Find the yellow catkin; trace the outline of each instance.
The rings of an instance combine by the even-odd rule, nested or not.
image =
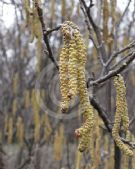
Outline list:
[[[13,90],[14,94],[17,94],[18,86],[19,81],[19,77],[18,73],[16,73],[13,80]]]
[[[109,35],[108,30],[108,23],[109,15],[109,11],[108,0],[104,0],[103,3],[103,33],[104,41],[107,42],[108,38],[108,33]]]
[[[51,0],[51,16],[52,24],[55,18],[55,3],[56,1],[55,0]]]
[[[89,97],[86,85],[85,73],[86,53],[86,48],[82,37],[79,30],[78,26],[76,26],[73,22],[67,21],[62,24],[62,28],[61,28],[65,43],[66,43],[64,50],[68,50],[66,51],[69,52],[69,58],[67,58],[68,67],[66,67],[67,71],[63,69],[61,70],[62,63],[61,65],[60,63],[60,79],[67,76],[68,75],[67,81],[69,82],[61,84],[60,85],[63,90],[63,91],[61,89],[61,93],[66,95],[65,96],[66,99],[63,99],[64,101],[69,102],[66,100],[67,98],[67,94],[68,92],[70,94],[68,95],[71,100],[73,94],[73,96],[77,95],[77,93],[80,97],[81,112],[83,113],[84,123],[80,128],[75,131],[76,135],[81,138],[80,139],[79,147],[78,147],[81,152],[87,149],[89,145],[89,139],[94,123],[94,119],[93,108],[90,103],[89,101]],[[65,89],[67,93],[62,93]],[[63,54],[62,56],[59,58],[62,58]],[[68,85],[69,89],[67,87]]]
[[[128,156],[124,154],[123,153],[122,160],[122,168],[124,169],[128,169],[129,161],[129,156]],[[126,137],[127,140],[130,140],[130,132],[128,130]]]
[[[81,136],[80,139],[79,150],[82,151],[83,151],[88,148],[90,132],[91,132],[94,124],[94,119],[93,108],[90,103],[89,100],[88,92],[87,90],[85,76],[85,72],[86,54],[86,48],[83,41],[81,36],[78,30],[74,33],[76,40],[77,47],[78,65],[78,87],[80,99],[81,108],[83,113],[84,123],[82,127],[75,131]],[[84,136],[87,135],[86,137]]]
[[[3,136],[3,133],[0,129],[0,144],[2,144],[3,138],[2,140]]]
[[[133,155],[133,151],[130,149],[128,145],[124,144],[121,140],[119,135],[120,127],[121,120],[122,120],[124,128],[127,131],[128,130],[129,122],[127,115],[127,112],[124,111],[127,111],[127,107],[124,107],[128,105],[126,105],[125,96],[126,98],[125,91],[125,87],[123,81],[123,77],[120,75],[119,75],[114,78],[114,83],[116,90],[117,94],[116,101],[116,111],[114,125],[112,131],[112,135],[118,147],[127,155],[131,156]]]
[[[49,118],[47,113],[45,113],[44,119],[44,123],[45,129],[44,136],[45,140],[48,140],[49,137],[52,132],[52,128],[50,123]]]
[[[33,18],[34,20],[33,14],[33,10],[31,6],[30,0],[24,0],[24,8],[26,16],[26,25],[30,31],[31,35],[30,38],[30,42],[33,42],[34,38],[34,34],[33,31],[34,33],[33,28],[34,28],[33,25]]]
[[[80,4],[78,2],[76,12],[78,17],[80,17]]]
[[[33,88],[32,93],[32,98],[31,99],[33,112],[34,124],[34,136],[35,142],[38,142],[40,138],[40,113],[39,110],[40,112],[40,107],[37,102],[36,99],[36,95],[35,97],[36,92]]]
[[[111,9],[112,23],[112,32],[114,32],[115,24],[115,22],[116,18],[115,20],[116,14],[115,16],[116,10],[116,0],[112,0],[114,1],[111,1]]]
[[[81,166],[82,153],[79,153],[81,152],[77,150],[76,155],[76,164],[75,169],[80,169],[81,167]]]
[[[13,121],[12,117],[10,117],[8,123],[8,143],[11,144],[13,139]]]
[[[127,107],[126,94],[126,89],[123,77],[119,74],[117,77],[116,76],[114,80],[116,91],[117,91],[117,95],[116,106],[118,110],[119,108],[119,112],[120,112],[123,124],[124,130],[127,131],[129,127],[129,122],[128,111]]]
[[[62,157],[63,148],[64,140],[64,127],[62,123],[59,128],[59,131],[57,131],[54,139],[54,159],[58,161],[60,161]]]
[[[38,12],[36,6],[35,7],[36,0],[33,0],[33,27],[34,35],[38,40],[42,40],[42,35],[43,37],[42,33],[42,29],[41,22],[40,23]],[[38,4],[40,3],[38,2],[37,2]]]
[[[69,56],[68,67],[69,83],[69,92],[68,96],[72,98],[78,94],[78,90],[77,77],[77,55],[76,46],[75,39],[74,37],[70,40],[69,47]]]
[[[71,4],[67,18],[68,18],[69,21],[72,17],[73,12],[74,10],[75,4],[74,0],[71,0]]]
[[[5,115],[4,124],[4,135],[5,135],[9,134],[7,133],[8,131],[8,123],[9,119],[8,115]]]
[[[24,140],[24,125],[22,117],[19,117],[18,116],[16,125],[17,129],[17,134],[16,135],[19,143],[22,147]]]
[[[63,17],[63,21],[66,14],[66,0],[61,0],[61,6],[62,4],[61,9],[61,16]]]
[[[59,68],[60,78],[60,87],[62,98],[61,104],[61,108],[62,112],[66,112],[68,110],[69,104],[69,100],[68,93],[69,89],[68,82],[68,73],[67,75],[68,68],[68,64],[67,66],[68,60],[68,51],[66,47],[63,47],[60,54]]]
[[[41,4],[40,3],[42,2],[34,0],[33,1],[33,33],[35,38],[36,36],[36,54],[37,64],[36,69],[37,67],[37,72],[40,72],[41,71],[42,59],[43,55],[43,51],[42,38],[43,40],[42,28],[41,21],[40,23],[38,12],[36,6],[35,8],[35,3]]]
[[[15,117],[17,110],[17,100],[15,99],[13,100],[12,111],[14,117]]]
[[[24,96],[25,108],[29,108],[30,104],[30,91],[29,90],[25,90],[24,92]]]
[[[42,40],[39,38],[36,43],[36,53],[37,63],[36,68],[38,73],[41,72],[42,68],[42,66],[43,62],[42,64],[43,51]]]

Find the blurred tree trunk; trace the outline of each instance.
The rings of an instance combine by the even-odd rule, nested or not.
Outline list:
[[[121,167],[121,152],[119,148],[115,143],[114,146],[114,152],[115,150],[114,155],[114,160],[115,164],[114,165],[114,169],[120,169]]]

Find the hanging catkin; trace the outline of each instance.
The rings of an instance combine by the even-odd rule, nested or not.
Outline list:
[[[68,60],[68,51],[66,47],[66,46],[62,48],[60,55],[59,67],[60,77],[60,86],[62,98],[61,103],[61,108],[62,112],[66,112],[67,111],[69,106],[69,102],[68,91],[69,91],[68,76],[67,72],[68,70],[68,64],[67,66]]]
[[[25,90],[24,92],[24,96],[25,108],[29,108],[30,104],[30,91],[29,90]]]
[[[16,133],[18,141],[21,146],[23,145],[24,139],[24,125],[22,117],[19,117],[18,116],[16,125],[17,129],[17,135]]]
[[[52,24],[55,18],[55,5],[56,1],[55,0],[51,0],[51,18]]]
[[[54,139],[54,159],[58,161],[61,160],[62,156],[63,149],[64,139],[64,128],[63,124],[61,124],[58,131],[56,133]]]
[[[35,142],[38,142],[40,138],[40,107],[37,102],[36,99],[36,92],[33,88],[32,93],[31,101],[33,110],[34,127],[34,138]]]
[[[109,15],[109,11],[108,0],[104,0],[103,3],[103,33],[104,41],[107,42],[108,38],[108,33],[109,35],[108,28],[108,23]]]
[[[13,139],[13,119],[14,118],[10,117],[8,123],[8,143],[11,144]]]
[[[17,110],[17,101],[16,97],[13,101],[12,107],[12,111],[13,117],[15,117]]]
[[[90,103],[87,89],[86,84],[85,73],[86,53],[86,48],[83,40],[78,27],[72,22],[68,21],[67,21],[62,24],[62,28],[61,28],[64,39],[64,52],[62,51],[60,55],[60,84],[62,98],[62,102],[66,102],[66,109],[68,109],[69,101],[69,99],[71,99],[76,96],[80,97],[81,112],[83,113],[84,123],[80,128],[75,131],[76,134],[80,139],[79,147],[78,148],[81,152],[88,148],[89,144],[90,132],[91,134],[94,123],[94,119],[93,108]],[[63,63],[66,63],[66,66],[64,67]],[[63,81],[66,80],[66,83]],[[62,59],[63,62],[61,62]]]
[[[69,91],[68,96],[72,98],[78,94],[77,78],[77,55],[76,46],[75,39],[73,36],[69,43],[69,56],[68,67],[69,83]]]
[[[45,113],[44,116],[44,129],[45,127],[44,132],[44,136],[45,140],[49,140],[48,139],[52,132],[52,128],[50,123],[49,118],[47,113]]]
[[[82,153],[79,153],[81,152],[77,150],[76,155],[76,165],[75,169],[80,169],[81,167],[81,166]]]
[[[129,156],[128,156],[124,154],[123,153],[122,160],[122,168],[124,169],[128,169],[129,167],[129,158],[130,160]],[[127,140],[130,140],[130,132],[128,130],[126,137]]]
[[[121,75],[117,75],[114,79],[114,83],[116,90],[117,95],[116,100],[116,109],[115,120],[114,125],[112,131],[112,135],[118,147],[127,155],[132,156],[134,151],[130,150],[129,146],[123,143],[120,138],[119,133],[120,129],[120,125],[121,121],[122,121],[124,129],[127,133],[128,130],[129,122],[127,111],[126,96],[126,91],[125,91],[126,89],[124,83],[123,77]]]

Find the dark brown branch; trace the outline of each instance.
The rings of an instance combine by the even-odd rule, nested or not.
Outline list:
[[[104,62],[108,61],[107,60],[107,57],[105,56],[107,56],[104,45],[102,40],[101,31],[99,27],[97,26],[93,20],[92,16],[91,18],[90,9],[92,8],[87,7],[85,0],[80,0],[80,3],[83,7],[84,8],[87,15],[89,21],[92,26],[93,29],[95,33],[97,38],[98,44],[100,47],[100,51]]]
[[[112,54],[107,62],[106,61],[105,67],[107,67],[118,55],[134,47],[135,45],[135,41],[132,42],[125,47],[118,51]]]
[[[31,159],[29,156],[26,160],[25,158],[25,161],[18,167],[15,169],[23,169],[26,165],[30,163]]]
[[[42,26],[43,38],[44,42],[46,45],[49,55],[49,57],[52,61],[58,70],[59,68],[59,67],[53,55],[49,42],[48,36],[46,35],[48,35],[47,30],[46,30],[44,21],[43,17],[43,13],[42,8],[40,8],[38,3],[35,3],[35,6],[37,10],[40,22]]]
[[[47,29],[44,33],[45,36],[46,34],[46,36],[55,31],[58,31],[61,27],[61,25],[60,25],[55,28],[51,29]]]
[[[109,72],[107,75],[103,76],[100,78],[94,81],[92,81],[88,84],[91,85],[97,85],[104,82],[109,79],[120,73],[125,69],[126,69],[126,68],[135,58],[135,52],[132,52],[132,55],[128,56],[130,55],[126,56],[130,58],[126,59],[128,60],[126,61],[118,68],[114,70],[110,71]]]
[[[112,126],[110,121],[108,117],[107,118],[107,113],[100,105],[94,98],[90,98],[90,101],[92,105],[97,111],[101,119],[103,120],[104,124],[110,134],[112,131]],[[135,148],[135,143],[131,142],[130,141],[123,138],[121,138],[121,142],[122,141],[126,144],[133,148],[134,150]]]

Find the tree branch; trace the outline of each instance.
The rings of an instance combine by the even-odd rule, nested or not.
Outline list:
[[[58,70],[59,68],[59,67],[53,55],[49,42],[48,35],[50,33],[50,30],[49,33],[48,32],[45,27],[45,24],[43,18],[43,12],[41,6],[40,8],[38,3],[35,3],[35,6],[37,10],[39,18],[42,28],[43,38],[44,42],[46,45],[49,55],[49,57],[52,61]],[[57,27],[57,29],[55,28],[55,31],[56,29],[57,31],[60,27]],[[51,32],[54,31],[54,28],[52,31],[51,29]]]
[[[109,71],[107,75],[103,76],[100,78],[94,81],[89,82],[91,83],[88,82],[89,86],[96,85],[97,85],[104,82],[109,79],[120,73],[125,69],[126,69],[126,68],[135,58],[135,52],[132,52],[132,54],[130,54],[126,57],[130,57],[126,60],[128,61],[126,61],[118,68],[114,70],[110,71]]]

